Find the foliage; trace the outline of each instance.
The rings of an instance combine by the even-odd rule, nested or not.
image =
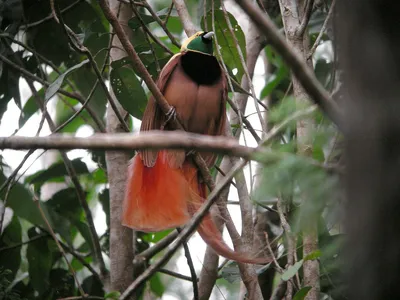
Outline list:
[[[102,130],[93,116],[104,126],[107,97],[98,80],[109,83],[123,108],[135,119],[141,120],[149,94],[142,79],[126,57],[109,63],[110,27],[96,0],[82,1],[56,0],[56,4],[63,13],[63,20],[93,56],[103,75],[99,79],[86,55],[73,50],[63,29],[51,16],[49,1],[0,0],[0,56],[5,59],[0,59],[0,110],[1,126],[6,127],[4,116],[12,111],[18,111],[13,119],[18,121],[17,129],[22,131],[31,126],[35,133],[39,126],[42,104],[47,105],[58,132],[76,134],[84,128],[97,132]],[[18,177],[5,184],[14,169],[15,161],[5,161],[1,152],[0,198],[7,208],[0,238],[0,299],[58,299],[80,295],[76,279],[85,293],[106,299],[118,299],[120,292],[108,291],[99,277],[93,237],[80,197],[87,202],[90,211],[98,221],[105,214],[102,233],[95,236],[99,241],[103,256],[109,259],[110,199],[104,153],[100,151],[82,152],[70,162],[83,189],[82,194],[75,189],[63,160],[57,156],[48,166],[26,171],[19,170]],[[329,167],[335,154],[332,146],[337,138],[336,129],[319,111],[309,117],[317,124],[309,133],[313,153],[307,157],[299,155],[295,121],[287,125],[280,135],[261,151],[260,159],[262,179],[251,195],[251,199],[261,212],[265,207],[276,212],[278,200],[284,202],[289,223],[297,237],[299,251],[298,261],[280,274],[272,273],[276,283],[281,279],[287,281],[301,274],[304,261],[318,259],[321,263],[321,290],[334,299],[342,299],[343,284],[340,269],[340,253],[342,237],[339,227],[340,193],[337,188],[339,175]],[[224,14],[220,1],[192,1],[185,1],[197,25],[205,30],[215,27],[218,44],[221,48],[221,62],[227,66],[236,92],[248,94],[240,85],[245,69],[241,62],[240,51],[244,59],[248,56],[244,31],[232,13]],[[131,41],[140,58],[154,79],[158,77],[159,72],[178,49],[145,7],[137,6],[140,18],[135,16],[128,23],[131,33]],[[270,125],[278,124],[294,113],[306,108],[297,104],[290,90],[290,70],[273,47],[267,45],[263,50],[271,67],[264,80],[259,99],[270,99],[268,117]],[[159,0],[152,3],[153,10],[178,42],[183,35],[182,24],[175,10],[169,11],[169,2]],[[219,270],[219,284],[227,290],[228,298],[238,293],[241,278],[237,263],[229,263]],[[333,88],[335,81],[333,61],[323,56],[315,56],[314,67],[317,78],[328,90]],[[314,222],[319,224],[319,251],[312,256],[302,257],[302,230]],[[171,277],[157,272],[143,289],[157,297],[172,293]],[[138,252],[147,249],[167,235],[171,230],[158,233],[138,233],[136,244]],[[314,41],[326,16],[326,10],[319,10],[310,18],[309,37]],[[282,268],[286,267],[287,239],[283,233],[277,240],[282,246],[277,258]],[[51,227],[76,275],[72,274],[46,223]],[[293,299],[303,299],[309,291],[308,286],[299,286]],[[143,23],[163,43],[164,48],[144,32]],[[272,263],[257,270],[260,276],[274,269]],[[55,186],[59,187],[46,197],[46,191]],[[86,100],[86,108],[76,114]],[[228,22],[232,26],[235,36],[229,31]],[[324,34],[323,41],[329,41],[330,37]],[[17,69],[25,69],[25,76]],[[233,129],[241,124],[231,124]],[[172,279],[177,285],[180,279]]]

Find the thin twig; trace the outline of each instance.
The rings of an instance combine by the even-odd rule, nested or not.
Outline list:
[[[42,235],[37,235],[33,237],[26,241],[19,243],[4,247],[0,248],[0,253],[4,251],[6,251],[14,249],[30,243],[42,238],[47,237],[50,235],[48,234],[40,234]]]
[[[320,31],[316,39],[307,56],[307,60],[308,60],[312,57],[322,38],[323,34],[325,31],[328,23],[333,13],[333,11],[335,6],[336,0],[332,0],[332,2],[328,13],[326,18],[325,19]],[[334,98],[333,95],[332,97]]]
[[[165,269],[162,268],[158,271],[161,273],[166,274],[173,277],[187,281],[192,282],[192,277],[184,275]]]
[[[179,43],[173,35],[168,29],[166,26],[166,22],[163,22],[159,17],[154,11],[151,6],[146,1],[143,2],[145,8],[146,8],[159,25],[160,25],[171,41],[173,45],[174,44],[179,50],[181,47],[180,43]],[[166,18],[165,20],[167,21],[170,14],[172,10],[173,6],[173,2],[172,2]]]
[[[164,26],[168,23],[169,17],[170,17],[174,6],[174,2],[172,1],[166,16],[165,20],[163,21],[162,22]],[[147,1],[145,0],[144,1],[147,3]]]
[[[183,245],[184,251],[187,262],[191,275],[192,282],[193,288],[193,299],[195,300],[199,300],[198,281],[192,258],[191,257],[190,251],[186,240],[185,242],[184,240]],[[181,232],[181,229],[178,229],[178,232]]]
[[[153,246],[136,255],[134,259],[144,260],[148,260],[164,249],[171,244],[178,235],[178,231],[176,230],[175,230],[162,239],[157,243]]]
[[[293,265],[294,263],[294,252],[296,251],[294,241],[294,237],[289,224],[286,219],[284,208],[282,203],[281,196],[278,200],[277,207],[280,219],[280,221],[284,230],[286,234],[287,240],[287,268]],[[293,292],[293,286],[294,286],[292,282],[288,282],[287,285],[287,294],[289,298],[290,299],[291,299]]]
[[[135,5],[134,5],[132,0],[130,0],[131,6],[132,9],[135,15],[138,19],[141,24],[141,26],[145,32],[145,37],[150,47],[152,52],[155,57],[155,61],[158,66],[158,60],[155,54],[154,48],[150,41],[149,42],[148,36],[157,44],[161,47],[168,53],[172,55],[174,54],[158,37],[153,34],[151,30],[147,27],[142,18]],[[160,70],[159,65],[158,67],[158,73]]]
[[[279,264],[276,257],[274,252],[271,247],[269,240],[269,238],[267,232],[264,232],[266,240],[267,248],[279,273],[283,273],[283,269],[282,268]]]
[[[253,83],[246,64],[243,53],[240,47],[229,17],[227,12],[223,1],[221,1],[221,5],[224,15],[225,20],[228,26],[228,28],[233,39],[236,48],[238,52],[241,64],[244,71],[249,84],[252,96],[257,113],[261,126],[262,130],[264,131],[266,130],[266,126],[265,121],[262,115],[259,107],[257,104],[257,99]]]
[[[307,28],[312,12],[314,4],[314,0],[307,0],[304,14],[300,24],[296,29],[296,35],[301,36],[304,34],[306,28]]]
[[[59,241],[62,247],[68,252],[72,255],[84,266],[91,272],[93,276],[95,276],[101,283],[102,281],[102,280],[100,276],[96,270],[87,262],[86,261],[82,255],[81,255],[72,248],[70,247],[66,244],[61,241]]]

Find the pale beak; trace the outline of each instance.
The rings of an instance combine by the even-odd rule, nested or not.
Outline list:
[[[212,39],[212,38],[215,34],[215,33],[211,31],[203,35],[203,38],[210,40]]]

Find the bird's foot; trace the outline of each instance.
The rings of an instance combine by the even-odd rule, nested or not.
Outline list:
[[[176,120],[176,111],[175,107],[171,106],[170,110],[168,111],[166,115],[166,119],[161,127],[161,130],[163,130],[168,123],[169,122],[173,119],[174,120]]]

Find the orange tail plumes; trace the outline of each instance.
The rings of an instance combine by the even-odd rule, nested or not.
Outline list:
[[[190,218],[187,208],[187,200],[190,193],[187,183],[182,175],[181,170],[172,168],[167,163],[165,152],[160,152],[154,167],[145,167],[139,155],[134,156],[131,164],[128,169],[128,178],[125,195],[123,210],[122,224],[136,230],[148,232],[159,231],[184,225]]]
[[[149,168],[144,166],[139,154],[135,156],[129,168],[127,187],[124,203],[123,212],[123,225],[142,231],[159,231],[184,225],[197,211],[205,201],[206,193],[206,186],[198,180],[197,169],[188,162],[184,163],[183,167],[178,169],[172,168],[168,164],[166,151],[160,151],[154,167]],[[252,258],[245,254],[234,251],[223,241],[222,236],[209,214],[204,217],[197,230],[204,241],[213,248],[216,253],[229,259],[241,262],[248,263],[264,264],[268,260],[257,258]]]

